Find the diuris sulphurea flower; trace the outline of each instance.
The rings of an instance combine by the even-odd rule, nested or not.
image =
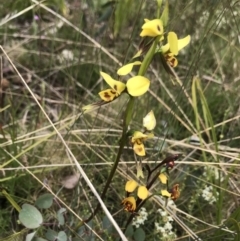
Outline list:
[[[163,35],[163,25],[162,20],[158,19],[148,20],[149,19],[144,19],[145,23],[142,26],[142,30],[140,34],[141,37],[147,37],[145,36],[151,37],[155,37]]]
[[[168,38],[168,43],[162,46],[159,51],[163,54],[165,59],[170,66],[172,67],[176,67],[178,64],[177,58],[174,56],[177,56],[179,51],[189,44],[191,39],[190,35],[186,36],[185,38],[179,39],[178,38],[175,32],[169,32],[168,35],[167,40]]]
[[[133,149],[136,154],[140,156],[144,156],[146,155],[145,150],[144,144],[143,142],[148,139],[154,137],[154,134],[153,133],[145,134],[139,131],[135,131],[131,139],[131,143],[133,144]]]
[[[107,89],[100,92],[99,93],[100,98],[105,101],[107,102],[112,101],[116,98],[125,90],[126,86],[125,84],[120,81],[115,80],[109,75],[103,72],[100,72],[101,75],[106,82],[111,88],[112,89]]]
[[[128,180],[125,186],[125,191],[129,193],[130,193],[134,192],[137,187],[138,187],[137,196],[141,199],[143,200],[147,198],[148,196],[148,189],[144,186],[139,186],[137,182],[133,180],[129,180],[129,182]]]

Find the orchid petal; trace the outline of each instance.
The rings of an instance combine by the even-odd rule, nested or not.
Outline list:
[[[189,35],[184,38],[178,40],[178,50],[181,50],[182,49],[189,44],[191,39],[190,35]]]
[[[159,176],[159,178],[162,184],[167,184],[167,179],[168,179],[166,175],[163,173],[162,172]]]
[[[171,193],[170,193],[166,190],[161,190],[161,195],[165,197],[171,197]]]
[[[101,75],[106,82],[110,87],[116,91],[117,91],[118,94],[120,94],[125,90],[126,86],[125,84],[120,81],[115,80],[109,75],[103,72],[100,72]]]
[[[163,34],[163,24],[161,20],[159,19],[149,20],[145,19],[145,23],[142,25],[142,29],[143,29],[141,33],[140,34],[141,37],[149,36],[150,37],[155,37]]]
[[[135,62],[127,64],[121,67],[117,72],[117,74],[121,76],[129,74],[131,72],[134,65],[141,65],[141,62],[139,61],[135,61]]]

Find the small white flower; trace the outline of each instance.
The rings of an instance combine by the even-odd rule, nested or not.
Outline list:
[[[137,229],[141,224],[145,224],[143,223],[147,220],[148,214],[149,213],[147,213],[145,208],[141,208],[138,213],[139,215],[133,219],[132,225],[136,227]]]
[[[202,195],[203,199],[207,201],[211,204],[213,204],[213,202],[216,202],[216,199],[213,193],[213,187],[211,186],[206,187],[202,192]]]
[[[173,230],[172,229],[172,224],[169,222],[168,222],[164,225],[164,229],[168,230],[169,231]]]
[[[72,51],[65,49],[64,49],[60,55],[58,57],[59,62],[62,63],[72,61],[74,60],[74,56]]]

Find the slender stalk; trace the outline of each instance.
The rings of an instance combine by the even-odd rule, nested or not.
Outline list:
[[[131,95],[127,105],[125,113],[125,118],[124,118],[122,134],[120,142],[120,144],[117,155],[110,173],[104,188],[101,195],[101,198],[104,199],[108,189],[110,185],[118,166],[119,161],[125,145],[126,144],[127,134],[128,125],[130,124],[132,118],[132,114],[135,100],[134,96],[133,98]],[[144,76],[150,64],[155,53],[156,47],[159,41],[159,37],[157,37],[153,43],[151,47],[144,58],[139,70],[138,75]],[[97,213],[99,211],[101,207],[100,203],[98,203],[98,204],[94,211],[90,216],[89,218],[84,221],[85,222],[89,222]]]
[[[104,199],[108,189],[110,185],[115,173],[118,166],[119,161],[125,145],[126,143],[127,133],[127,129],[132,117],[133,108],[134,104],[134,97],[130,97],[126,108],[122,134],[118,151],[115,161],[112,168],[107,180],[104,188],[101,195],[101,198]],[[99,202],[98,204],[94,211],[90,216],[89,218],[84,221],[85,222],[89,222],[97,213],[100,210],[101,206]]]

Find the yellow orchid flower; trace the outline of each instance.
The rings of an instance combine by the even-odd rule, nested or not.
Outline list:
[[[144,140],[154,137],[153,133],[147,134],[145,134],[139,131],[135,131],[132,137],[131,142],[133,145],[133,149],[136,154],[140,156],[145,156],[145,150],[143,142]]]
[[[103,72],[100,72],[101,75],[106,82],[111,88],[112,89],[107,89],[100,92],[99,93],[100,98],[106,102],[108,102],[112,101],[116,98],[125,90],[126,86],[125,84],[120,81],[115,80],[109,75]]]
[[[124,210],[130,212],[134,212],[136,208],[136,201],[134,197],[127,197],[123,199],[122,204],[123,206],[124,204]]]
[[[141,65],[141,62],[139,61],[135,61],[135,62],[127,64],[123,66],[119,69],[118,68],[117,74],[120,76],[126,75],[130,73],[135,65]]]
[[[135,76],[129,79],[126,84],[127,90],[130,95],[134,97],[143,95],[145,93],[148,91],[150,85],[150,81],[145,77],[138,75],[139,76]]]
[[[156,124],[156,119],[152,110],[143,118],[143,127],[144,127],[149,131],[153,130],[155,128]]]
[[[160,50],[171,67],[176,67],[178,63],[178,62],[175,56],[177,56],[179,51],[189,44],[191,39],[190,35],[186,36],[185,38],[179,39],[178,38],[175,32],[169,32],[168,35],[168,43],[162,46]]]
[[[150,37],[155,37],[159,36],[163,34],[163,25],[162,20],[158,19],[151,20],[145,19],[144,19],[145,23],[142,26],[142,30],[140,34],[141,37],[149,36]]]
[[[127,191],[129,193],[135,192],[134,191],[138,186],[137,196],[141,199],[143,200],[147,198],[148,196],[148,189],[144,186],[139,186],[137,182],[133,180],[129,180],[129,182],[128,180],[125,186],[125,191]]]

